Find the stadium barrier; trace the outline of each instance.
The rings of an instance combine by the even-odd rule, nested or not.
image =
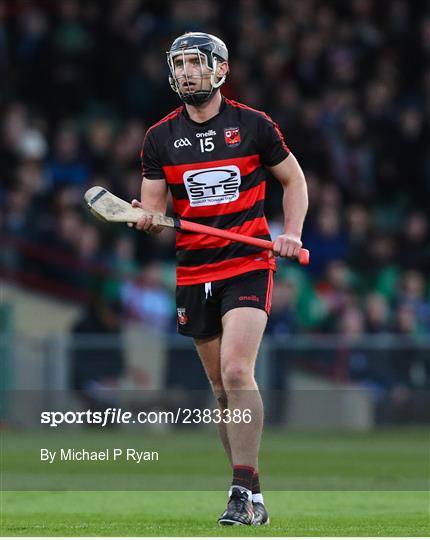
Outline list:
[[[368,430],[378,423],[425,423],[430,421],[430,337],[420,336],[413,338],[386,335],[347,340],[340,336],[294,336],[264,339],[257,364],[256,375],[265,402],[267,423],[288,425],[296,429],[341,429]],[[9,355],[14,359],[14,379],[3,378],[3,390],[41,390],[45,404],[55,408],[55,396],[66,393],[78,404],[87,388],[108,389],[112,391],[138,392],[139,399],[133,398],[133,403],[143,405],[153,402],[158,406],[175,403],[203,407],[212,401],[209,386],[191,341],[180,336],[159,334],[134,328],[120,336],[98,335],[58,335],[42,338],[17,336],[8,338]]]

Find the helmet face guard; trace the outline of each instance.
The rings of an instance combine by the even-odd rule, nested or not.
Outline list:
[[[209,100],[215,92],[225,81],[226,75],[217,81],[216,78],[217,67],[219,63],[228,61],[228,52],[224,43],[213,35],[194,32],[183,35],[176,39],[167,53],[167,60],[170,72],[169,81],[172,88],[179,96],[182,101],[188,104],[195,105],[199,105]],[[185,56],[190,54],[197,55],[200,65],[200,84],[202,85],[205,78],[204,67],[210,72],[210,89],[202,89],[194,91],[183,91],[175,71],[175,59],[179,57],[184,67],[184,76],[188,86],[190,79],[186,69],[186,61]]]

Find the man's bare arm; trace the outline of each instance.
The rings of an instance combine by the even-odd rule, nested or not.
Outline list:
[[[165,179],[153,180],[149,180],[143,177],[141,188],[141,202],[135,199],[131,202],[133,207],[139,207],[145,210],[156,213],[157,212],[164,214],[166,213],[167,203],[167,187]],[[152,225],[152,216],[143,216],[136,224],[136,228],[143,231],[157,234],[163,230],[163,227]]]
[[[268,168],[283,187],[284,233],[276,238],[274,242],[274,252],[284,257],[297,257],[300,249],[302,245],[301,238],[304,220],[308,209],[308,199],[307,188],[305,178],[302,170],[294,155],[290,153],[289,156],[276,166]]]

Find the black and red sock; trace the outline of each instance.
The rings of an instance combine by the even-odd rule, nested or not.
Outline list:
[[[253,479],[255,471],[254,467],[249,466],[245,465],[234,465],[233,470],[233,476],[232,485],[242,487],[252,492]]]
[[[258,471],[255,470],[252,481],[252,494],[254,494],[261,493],[261,491],[259,475]]]

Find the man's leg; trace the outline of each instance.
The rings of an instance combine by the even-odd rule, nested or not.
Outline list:
[[[221,336],[214,336],[216,337],[194,339],[196,348],[212,388],[213,392],[221,410],[228,409],[227,401],[227,397],[222,383],[220,354],[221,348]],[[232,466],[232,461],[231,450],[228,438],[226,423],[220,422],[218,426],[221,440],[230,463]]]
[[[254,308],[245,307],[230,310],[223,316],[223,333],[221,343],[221,373],[223,386],[227,395],[228,407],[232,412],[236,409],[243,411],[249,409],[251,418],[251,422],[227,423],[228,438],[231,450],[233,465],[249,466],[257,470],[258,466],[258,459],[263,423],[263,403],[254,376],[255,361],[267,321],[267,314],[262,310]]]
[[[248,525],[268,523],[268,516],[260,493],[261,501],[257,503],[253,500],[252,489],[255,484],[256,474],[258,467],[258,458],[263,422],[263,403],[254,376],[255,361],[267,320],[266,311],[254,308],[244,307],[229,310],[223,317],[223,333],[221,341],[221,376],[227,399],[232,421],[226,424],[229,443],[231,448],[233,471],[233,481],[229,493],[230,497],[226,510],[218,521],[221,525],[240,524]],[[250,422],[244,421],[245,410],[250,417]],[[233,420],[239,411],[239,422]]]

